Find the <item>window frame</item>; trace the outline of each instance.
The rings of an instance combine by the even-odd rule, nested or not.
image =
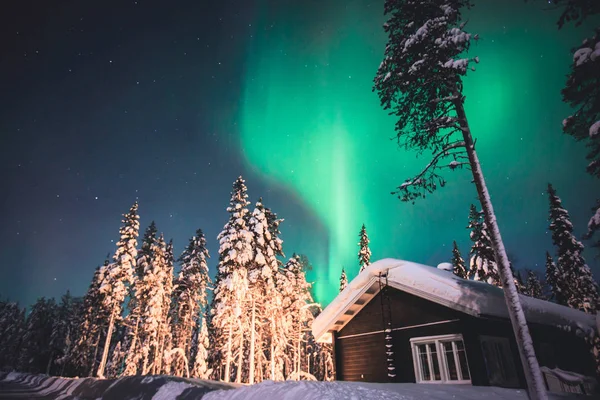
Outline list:
[[[459,353],[455,342],[459,340],[463,343],[463,350],[465,354],[466,365],[469,375],[471,374],[463,338],[462,334],[447,334],[442,335],[410,338],[410,342],[416,381],[418,383],[445,384],[472,384],[471,378],[465,380],[462,374],[462,370],[460,364]],[[440,380],[422,380],[423,372],[418,346],[421,345],[435,345],[437,355],[437,359],[440,371]],[[455,366],[457,373],[458,380],[451,380],[447,365],[448,362],[443,344],[451,341]],[[430,371],[430,376],[434,377],[430,348],[426,346],[428,364]]]

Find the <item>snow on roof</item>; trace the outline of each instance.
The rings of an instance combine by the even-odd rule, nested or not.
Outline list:
[[[503,290],[495,286],[482,282],[462,279],[447,271],[412,262],[393,259],[382,259],[370,265],[350,282],[346,288],[332,301],[314,321],[312,327],[314,336],[319,339],[329,331],[338,331],[379,292],[379,274],[387,274],[388,285],[402,291],[476,317],[490,317],[509,318]],[[596,324],[594,316],[570,308],[546,301],[519,295],[528,322],[553,326],[574,331],[580,330],[587,334],[593,333]]]

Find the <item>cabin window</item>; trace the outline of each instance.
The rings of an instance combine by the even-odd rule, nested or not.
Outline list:
[[[413,338],[410,340],[413,356],[416,379],[417,383],[470,383],[470,376],[464,343],[461,335],[457,334],[455,335],[448,335]]]
[[[509,340],[503,337],[481,336],[480,339],[490,385],[494,386],[509,387],[518,387],[519,383],[510,345]]]

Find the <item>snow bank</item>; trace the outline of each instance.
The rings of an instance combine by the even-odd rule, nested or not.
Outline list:
[[[459,311],[478,317],[492,316],[509,319],[503,289],[482,282],[463,279],[446,271],[413,262],[393,259],[383,259],[370,265],[354,279],[347,286],[323,311],[314,321],[312,327],[314,336],[318,338],[333,328],[336,321],[367,289],[371,284],[377,280],[380,273],[386,273],[389,286]],[[562,329],[579,330],[590,335],[596,329],[594,316],[557,304],[525,296],[519,295],[528,322],[554,326]]]
[[[346,382],[320,382],[296,381],[278,382],[268,381],[234,390],[212,392],[205,395],[202,399],[211,400],[264,400],[268,399],[289,400],[361,400],[365,399],[374,400],[446,400],[451,399],[476,400],[482,399],[491,400],[524,400],[528,398],[524,390],[507,389],[494,387],[478,387],[467,385],[452,385],[418,384],[407,383],[397,384]]]
[[[168,382],[161,386],[156,393],[152,398],[152,400],[168,400],[175,399],[184,391],[189,388],[193,387],[192,385],[182,382]]]

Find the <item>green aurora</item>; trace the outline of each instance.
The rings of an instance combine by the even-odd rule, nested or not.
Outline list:
[[[304,2],[266,7],[256,22],[253,41],[248,51],[241,112],[241,145],[247,165],[258,170],[263,178],[292,192],[315,214],[327,230],[328,246],[306,248],[311,242],[307,239],[291,246],[307,254],[317,267],[311,277],[316,283],[316,299],[326,304],[336,295],[341,267],[345,266],[351,280],[357,272],[357,236],[362,222],[367,225],[374,259],[397,257],[435,265],[450,258],[452,240],[457,240],[466,259],[469,246],[468,233],[465,229],[469,204],[477,200],[468,170],[448,173],[448,185],[413,205],[401,202],[389,192],[425,165],[427,158],[398,148],[392,138],[394,121],[381,108],[376,94],[371,91],[373,77],[381,60],[385,44],[383,2],[336,1]],[[482,63],[464,80],[468,114],[485,174],[508,251],[519,259],[519,268],[542,266],[544,253],[552,245],[546,230],[547,199],[543,191],[548,181],[553,182],[569,208],[588,209],[598,194],[596,182],[584,176],[583,148],[561,133],[559,124],[569,110],[560,100],[560,92],[569,64],[569,49],[581,41],[588,29],[557,31],[555,14],[541,12],[533,5],[515,1],[476,1],[476,7],[468,13],[468,29],[482,38],[471,47],[470,55],[480,57]],[[575,222],[579,233],[585,226],[585,212]],[[311,227],[304,227],[309,237]]]

